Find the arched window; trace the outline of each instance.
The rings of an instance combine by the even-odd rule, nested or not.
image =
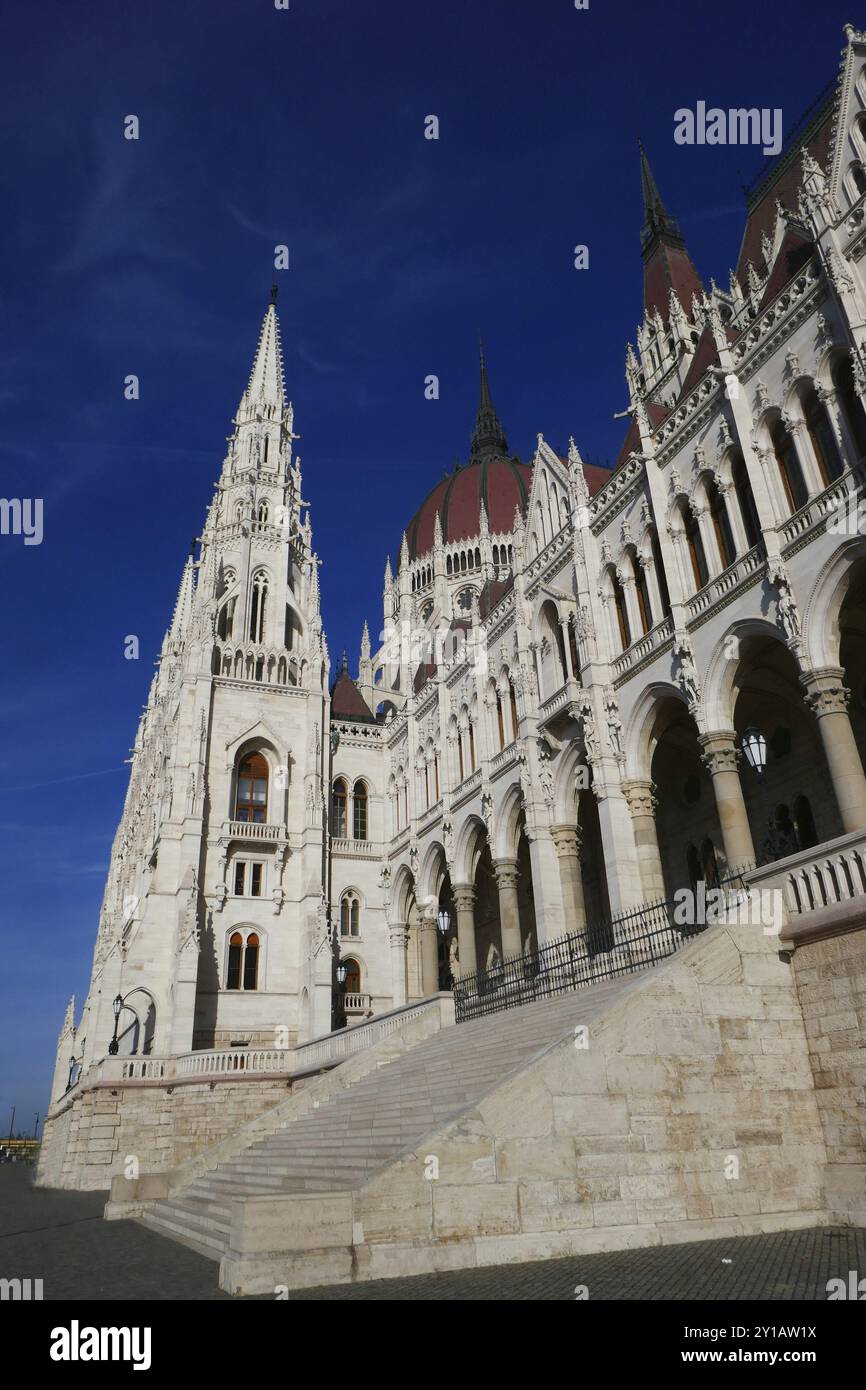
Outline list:
[[[515,690],[514,686],[510,681],[509,686],[509,694],[511,718],[512,738],[517,738],[519,722]]]
[[[334,783],[332,802],[333,836],[339,839],[347,839],[347,784],[343,779],[339,779]]]
[[[622,650],[626,649],[631,643],[631,634],[624,592],[618,574],[612,573],[612,587],[618,627]]]
[[[734,458],[732,466],[732,477],[747,541],[750,548],[758,544],[761,532],[759,519],[745,461],[742,454],[738,452]]]
[[[355,840],[365,841],[368,837],[368,795],[365,783],[359,780],[355,783],[353,791],[353,836]]]
[[[810,849],[818,843],[818,836],[810,803],[806,795],[800,795],[795,799],[793,807],[794,821],[798,843],[801,850]]]
[[[664,565],[657,533],[654,527],[649,531],[651,552],[654,561],[655,571],[664,616],[668,616],[671,610],[671,606]]]
[[[266,822],[268,791],[268,762],[261,753],[254,753],[246,757],[241,763],[238,770],[235,815],[236,820],[249,822],[262,823]]]
[[[469,754],[470,768],[470,772],[474,772],[476,765],[476,755],[474,725],[470,717],[468,724]]]
[[[352,889],[346,891],[341,898],[340,909],[340,936],[346,938],[360,936],[360,900],[356,891]]]
[[[652,610],[645,572],[638,556],[633,553],[631,562],[635,583],[635,589],[642,632],[647,633],[652,626]]]
[[[361,968],[359,962],[352,958],[344,958],[341,963],[346,967],[346,975],[344,984],[345,996],[361,994]]]
[[[850,178],[857,197],[859,197],[866,193],[866,172],[860,163],[852,163],[850,170]]]
[[[840,407],[848,425],[860,458],[866,457],[866,414],[860,397],[856,389],[850,359],[846,357],[839,360],[833,368],[832,377],[838,396]]]
[[[255,991],[258,985],[259,950],[260,946],[259,937],[253,930],[245,934],[237,930],[230,937],[226,978],[226,990],[234,990]]]
[[[716,857],[715,848],[711,839],[705,838],[701,847],[701,855],[703,878],[708,888],[718,886],[719,878]]]
[[[733,537],[724,498],[716,482],[712,479],[707,488],[711,517],[721,565],[724,570],[735,561],[736,553]]]
[[[265,633],[268,585],[267,575],[260,571],[253,577],[251,599],[249,637],[253,642],[260,643],[265,640]]]
[[[841,475],[843,468],[834,432],[827,414],[826,406],[820,399],[814,387],[810,387],[803,395],[802,406],[810,439],[825,487]]]
[[[689,507],[684,505],[681,510],[684,531],[695,585],[697,590],[701,589],[708,583],[709,575],[701,534],[698,521]]]
[[[808,495],[793,438],[781,419],[774,424],[771,435],[772,443],[789,508],[792,513],[805,505]]]
[[[217,629],[218,637],[222,640],[227,640],[231,638],[232,634],[234,615],[237,599],[235,595],[226,601],[219,611]]]
[[[504,714],[501,695],[497,689],[496,696],[496,712],[499,743],[500,750],[504,748],[506,743],[504,720]]]
[[[262,501],[259,505],[257,514],[257,518],[259,525],[263,525],[267,523],[269,515],[268,505],[266,501]]]

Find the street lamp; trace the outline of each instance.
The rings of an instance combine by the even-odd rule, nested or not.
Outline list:
[[[337,981],[341,988],[344,989],[348,974],[348,968],[344,961],[337,965],[336,973]]]
[[[117,1035],[119,1016],[123,1006],[123,998],[118,993],[112,1002],[112,1006],[114,1014],[114,1030],[113,1037],[109,1045],[109,1055],[113,1056],[117,1054],[119,1049],[118,1039]]]
[[[446,908],[440,907],[437,917],[437,922],[438,928],[443,938],[447,935],[450,926],[451,918],[449,913]]]
[[[751,726],[742,733],[740,742],[747,761],[750,766],[759,776],[763,774],[766,765],[767,749],[767,741],[765,736],[757,727]]]
[[[347,1019],[345,999],[346,995],[346,984],[348,976],[348,966],[343,960],[337,964],[335,973],[340,992],[339,1013],[339,1022],[337,1026],[344,1028],[347,1024]]]
[[[439,980],[439,987],[447,989],[451,984],[451,973],[447,947],[447,936],[451,922],[451,915],[444,906],[440,906],[437,916],[437,924],[442,944],[442,967]]]

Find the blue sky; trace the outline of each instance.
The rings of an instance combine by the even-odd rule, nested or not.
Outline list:
[[[623,431],[610,417],[626,403],[622,355],[641,312],[639,134],[701,274],[724,282],[738,252],[744,221],[741,188],[763,162],[759,149],[676,146],[673,113],[680,105],[781,106],[787,129],[836,71],[850,5],[650,5],[596,0],[582,13],[569,0],[293,1],[287,13],[266,0],[31,5],[9,0],[0,59],[0,205],[0,459],[3,496],[44,498],[44,543],[0,536],[0,573],[7,625],[0,691],[0,839],[4,968],[0,982],[0,1134],[13,1104],[25,1129],[45,1107],[57,1033],[69,993],[84,998],[108,852],[125,793],[126,759],[191,537],[198,533],[249,367],[272,276],[274,244],[289,244],[292,268],[280,276],[279,304],[286,368],[322,574],[324,619],[334,662],[345,645],[354,665],[363,618],[379,631],[383,564],[424,495],[467,452],[477,395],[477,335],[483,331],[495,401],[513,449],[529,459],[539,430],[558,447],[573,433],[586,458],[615,458]],[[574,244],[589,245],[590,269],[572,269]],[[138,635],[142,660],[124,661],[123,638]],[[139,375],[141,400],[124,401],[123,378]],[[123,140],[124,116],[139,116],[140,140]],[[428,373],[441,377],[440,401],[423,398]],[[440,140],[423,139],[424,116],[439,116]]]

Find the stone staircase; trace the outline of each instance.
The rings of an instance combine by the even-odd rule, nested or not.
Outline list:
[[[148,1206],[140,1218],[144,1225],[219,1261],[229,1245],[232,1200],[246,1197],[355,1190],[443,1125],[474,1108],[483,1096],[599,1013],[636,980],[625,975],[567,994],[444,1029],[411,1049],[404,1056],[358,1080],[182,1188]]]

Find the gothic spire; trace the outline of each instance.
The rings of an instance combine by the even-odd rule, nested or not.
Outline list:
[[[285,403],[285,388],[283,362],[279,325],[275,303],[275,294],[273,290],[264,316],[256,352],[248,385],[241,402],[239,414],[248,413],[253,416],[257,406],[283,407]]]
[[[669,322],[672,289],[682,306],[688,304],[694,294],[700,299],[704,292],[701,280],[688,252],[677,221],[666,209],[642,143],[639,143],[641,183],[644,209],[644,220],[640,234],[644,271],[644,306],[646,315],[658,316],[665,325]]]
[[[641,232],[641,242],[645,251],[655,236],[665,236],[682,240],[678,223],[667,211],[643,146],[639,140],[641,182],[644,210],[644,222]]]
[[[507,441],[492,402],[483,347],[483,342],[479,341],[480,357],[480,395],[475,427],[472,436],[470,458],[471,462],[491,457],[507,457]]]

